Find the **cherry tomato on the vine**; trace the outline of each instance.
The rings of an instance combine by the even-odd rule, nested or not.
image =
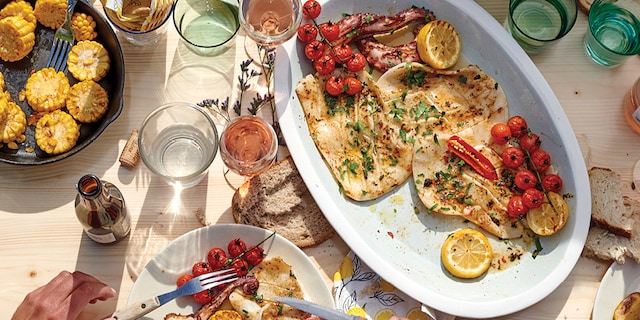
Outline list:
[[[563,181],[560,176],[559,176],[555,174],[547,174],[542,177],[542,184],[543,188],[547,191],[554,192],[558,193],[562,188],[563,184]]]
[[[530,162],[534,169],[541,173],[545,171],[550,167],[551,163],[551,159],[549,154],[545,151],[541,149],[535,151],[529,156],[531,157]]]
[[[360,93],[362,90],[362,82],[356,78],[354,77],[349,76],[345,78],[344,83],[345,93],[349,95],[354,95]]]
[[[545,199],[545,194],[541,191],[537,189],[533,188],[528,188],[530,189],[525,190],[522,196],[522,200],[525,207],[532,209],[538,208],[544,203]]]
[[[299,26],[297,33],[297,38],[301,41],[305,43],[309,42],[317,38],[318,33],[318,29],[312,24],[303,24]]]
[[[502,145],[506,144],[509,140],[511,136],[511,131],[508,125],[507,125],[503,123],[497,123],[491,127],[491,135],[493,139],[494,142],[500,145]]]
[[[335,61],[331,55],[324,55],[318,59],[314,61],[314,69],[321,75],[327,75],[334,71],[335,69]]]
[[[200,275],[213,272],[213,270],[212,270],[207,262],[197,262],[193,265],[192,270],[192,275],[195,277],[200,276]]]
[[[318,59],[324,55],[324,52],[326,48],[326,44],[322,41],[316,39],[309,42],[305,45],[305,50],[304,48],[305,55],[307,58],[313,61]]]
[[[181,274],[183,275],[179,276],[176,282],[177,287],[180,287],[192,279],[193,279],[193,275],[189,274]]]
[[[522,169],[517,172],[515,176],[515,183],[518,188],[522,190],[526,190],[530,188],[534,188],[536,185],[538,181],[537,177],[535,173],[527,169]]]
[[[241,277],[247,275],[249,268],[247,261],[241,258],[237,259],[235,259],[230,266],[230,268],[233,268],[237,275]]]
[[[217,271],[222,269],[225,265],[227,260],[227,256],[225,251],[221,248],[211,248],[207,255],[207,261],[212,271]]]
[[[319,28],[320,33],[324,38],[330,42],[332,42],[338,39],[340,35],[340,30],[339,25],[336,24],[330,21],[320,25]]]
[[[265,256],[264,251],[264,249],[260,247],[256,247],[252,246],[248,250],[245,255],[245,259],[248,263],[248,264],[252,266],[256,266],[261,263]]]
[[[525,160],[525,156],[524,152],[521,148],[515,147],[509,147],[504,150],[502,154],[502,158],[504,165],[511,169],[515,169],[522,165]]]
[[[526,150],[530,153],[532,153],[540,148],[541,142],[538,135],[534,133],[530,132],[526,132],[520,136],[519,141],[520,146],[525,150]]]
[[[509,200],[507,207],[507,212],[510,217],[517,218],[526,214],[528,210],[524,205],[522,196],[517,195],[513,195]]]
[[[352,56],[347,62],[346,65],[347,69],[351,72],[358,72],[364,69],[367,63],[366,57],[361,53],[359,52],[354,52]]]
[[[527,131],[528,127],[526,120],[523,117],[519,116],[514,116],[509,119],[508,118],[507,124],[509,127],[511,132],[511,136],[516,137],[516,138]]]
[[[213,299],[213,297],[211,289],[209,289],[197,293],[192,295],[194,301],[197,303],[202,305],[207,304]]]
[[[353,52],[351,48],[348,44],[343,44],[336,46],[333,48],[334,54],[338,63],[344,63],[351,59]]]
[[[307,0],[303,5],[303,15],[308,19],[314,19],[316,18],[320,15],[321,11],[321,5],[315,0]]]
[[[341,94],[344,88],[344,80],[342,77],[336,76],[330,76],[326,81],[325,85],[325,89],[329,94],[333,96],[337,96]]]
[[[246,245],[244,241],[239,238],[235,238],[237,239],[234,239],[229,242],[227,250],[230,256],[233,258],[237,257],[244,253],[246,249]]]

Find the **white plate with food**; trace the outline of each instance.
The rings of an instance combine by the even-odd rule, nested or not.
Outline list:
[[[508,104],[508,116],[519,115],[526,119],[530,128],[539,135],[545,149],[551,156],[554,170],[565,180],[561,193],[565,196],[569,214],[565,226],[552,236],[540,237],[540,252],[534,257],[538,247],[521,239],[506,241],[490,236],[495,253],[514,260],[499,270],[492,267],[489,272],[478,278],[465,280],[454,277],[445,271],[440,259],[440,249],[447,236],[459,229],[474,226],[465,220],[432,213],[423,204],[411,177],[380,197],[371,200],[357,201],[349,199],[315,144],[316,140],[311,136],[301,102],[295,91],[301,79],[314,72],[312,65],[304,54],[304,45],[297,40],[289,41],[279,48],[276,61],[277,75],[275,79],[277,106],[280,125],[292,156],[311,193],[334,228],[357,255],[379,275],[400,290],[424,304],[444,312],[458,316],[480,318],[501,316],[524,309],[538,302],[555,290],[568,276],[578,259],[587,235],[590,219],[590,193],[586,168],[576,138],[557,98],[535,65],[498,22],[474,1],[420,1],[402,0],[392,1],[374,0],[363,3],[328,0],[320,2],[323,7],[317,22],[340,21],[345,14],[374,13],[381,15],[392,15],[414,6],[431,10],[437,18],[454,25],[461,39],[463,60],[476,65],[496,81],[496,88],[502,88]],[[522,241],[522,254],[510,255],[506,246]]]
[[[640,266],[629,258],[624,264],[613,262],[604,275],[598,288],[595,299],[592,315],[592,320],[608,320],[612,319],[615,310],[618,305],[627,295],[640,290]]]
[[[193,265],[198,261],[206,261],[207,252],[214,247],[227,248],[227,244],[234,239],[240,238],[249,246],[256,245],[274,233],[267,230],[251,226],[239,224],[225,224],[204,227],[191,231],[173,241],[163,249],[147,264],[134,284],[128,299],[128,305],[176,289],[176,281],[180,275],[191,272]],[[330,307],[334,306],[333,298],[330,290],[319,271],[303,251],[284,238],[276,234],[262,244],[266,258],[273,257],[280,257],[291,266],[298,279],[306,298],[314,302]],[[165,315],[172,313],[186,315],[193,314],[201,307],[191,297],[185,296],[172,301],[149,313],[142,319],[164,319]]]

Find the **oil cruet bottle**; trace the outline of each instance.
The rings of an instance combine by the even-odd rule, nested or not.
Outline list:
[[[125,238],[130,233],[130,218],[127,212],[124,199],[118,188],[110,182],[102,181],[96,176],[92,174],[88,174],[81,177],[76,186],[77,192],[75,200],[75,209],[77,217],[81,223],[87,236],[96,242],[103,244],[113,244]]]

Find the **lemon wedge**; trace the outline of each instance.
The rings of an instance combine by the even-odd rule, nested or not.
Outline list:
[[[433,20],[428,23],[420,30],[416,39],[417,48],[420,58],[431,67],[437,69],[446,69],[455,65],[460,58],[461,50],[461,43],[459,34],[451,24],[442,20]]]
[[[553,192],[548,192],[548,198],[549,202],[545,202],[538,208],[530,210],[527,214],[526,218],[529,228],[535,233],[539,235],[546,236],[554,234],[562,228],[566,224],[568,217],[568,207],[566,202],[561,195]]]
[[[474,229],[466,228],[457,231],[447,237],[441,249],[441,257],[444,267],[454,276],[461,278],[469,279],[478,277],[486,272],[489,268],[491,264],[493,254],[491,245],[485,235],[481,232]]]

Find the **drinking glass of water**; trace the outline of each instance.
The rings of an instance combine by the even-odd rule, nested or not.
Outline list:
[[[205,110],[193,104],[177,102],[173,102],[161,106],[147,116],[139,129],[138,146],[141,158],[149,170],[161,177],[171,186],[183,188],[187,188],[198,184],[206,174],[217,153],[218,147],[218,134],[215,124]]]
[[[247,115],[238,117],[230,121],[226,126],[220,137],[220,151],[223,162],[230,170],[240,175],[247,177],[257,174],[269,167],[275,161],[278,149],[278,143],[277,136],[272,126],[267,122],[259,117],[251,115]]]
[[[629,57],[640,53],[640,0],[595,0],[590,7],[589,16],[589,27],[584,40],[586,52],[593,61],[601,65],[609,67],[614,67],[619,65]]]
[[[540,52],[554,45],[571,30],[575,23],[578,10],[577,4],[575,0],[510,0],[509,7],[509,12],[506,23],[506,29],[523,49],[530,53],[535,53]]]
[[[245,41],[245,49],[250,58],[263,64],[263,58],[260,54],[278,46],[293,37],[297,32],[302,20],[302,8],[300,0],[240,0],[240,23],[248,36]]]

